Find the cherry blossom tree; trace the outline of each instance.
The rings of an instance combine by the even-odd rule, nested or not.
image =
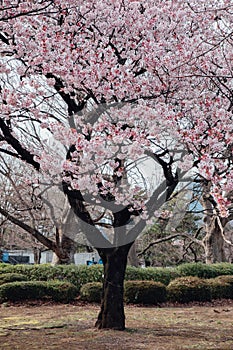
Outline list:
[[[1,88],[0,151],[5,155],[18,158],[27,166],[33,167],[48,181],[55,185],[61,185],[75,215],[79,218],[81,228],[90,243],[97,248],[104,264],[103,299],[96,326],[100,328],[125,329],[123,302],[123,283],[128,251],[136,238],[145,227],[146,223],[170,196],[189,168],[195,167],[199,175],[210,183],[210,192],[216,200],[218,213],[221,217],[227,216],[229,203],[224,193],[233,187],[232,158],[232,4],[225,0],[210,0],[202,3],[196,0],[158,1],[150,0],[146,2],[127,0],[116,1],[44,0],[38,1],[2,0],[0,11],[1,69],[0,84]],[[150,186],[153,173],[159,166],[163,172],[163,181],[157,186]],[[50,139],[57,140],[52,149],[48,145]]]

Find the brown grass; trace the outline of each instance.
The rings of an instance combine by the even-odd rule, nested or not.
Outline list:
[[[0,350],[38,350],[42,349],[51,350],[105,350],[109,349],[120,350],[138,349],[159,350],[181,350],[185,349],[216,350],[233,350],[233,303],[229,301],[219,303],[209,304],[203,306],[197,305],[176,306],[166,305],[162,307],[140,307],[126,306],[125,310],[127,322],[127,329],[123,332],[108,330],[96,330],[93,326],[99,310],[99,306],[79,303],[66,305],[58,304],[16,304],[12,305],[3,304],[0,308]]]

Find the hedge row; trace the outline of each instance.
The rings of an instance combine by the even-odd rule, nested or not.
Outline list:
[[[39,280],[39,281],[58,280],[67,281],[74,284],[79,289],[85,284],[91,282],[102,282],[103,278],[103,267],[100,265],[84,266],[86,265],[64,265],[52,266],[48,264],[38,265],[13,265],[0,263],[0,274],[11,273],[23,274],[28,280],[34,281]],[[186,276],[194,276],[202,278],[214,278],[221,275],[233,275],[233,264],[225,263],[208,265],[201,263],[188,263],[190,264],[185,264],[172,268],[145,268],[127,267],[126,272],[125,280],[148,280],[162,283],[167,285],[176,278]]]
[[[124,298],[126,303],[141,304],[156,304],[161,303],[166,301],[166,286],[160,282],[146,281],[127,281],[126,283],[125,281],[124,295],[125,293]]]
[[[0,287],[3,284],[11,282],[21,281],[25,281],[27,280],[27,276],[23,275],[24,274],[14,273],[3,273],[5,274],[0,274]]]
[[[58,302],[68,303],[76,298],[78,294],[77,288],[72,284],[68,282],[54,281],[19,281],[15,282],[11,282],[0,285],[0,302],[10,301],[31,300],[52,300]]]
[[[55,280],[66,281],[74,284],[79,292],[81,286],[89,282],[102,282],[103,276],[103,268],[101,265],[97,266],[95,265],[91,266],[79,265],[63,265],[51,266],[50,264],[32,265],[26,265],[20,264],[16,265],[4,264],[0,264],[0,274],[11,273],[15,273],[23,275],[30,281],[46,281]]]
[[[233,264],[229,263],[203,264],[205,263],[185,263],[187,264],[182,264],[178,266],[177,266],[175,270],[180,277],[185,276],[194,276],[207,279],[214,278],[221,275],[233,275]]]
[[[150,304],[156,304],[161,303],[166,301],[166,286],[160,282],[146,281],[126,281],[124,285],[124,299],[126,303],[143,304],[143,303]],[[99,303],[101,302],[102,290],[102,283],[98,282],[91,282],[93,283],[88,283],[82,286],[80,292],[80,296],[83,301]]]
[[[148,281],[126,281],[124,288],[124,299],[126,303],[143,304],[154,305],[162,303],[166,301],[182,303],[187,303],[193,301],[203,302],[218,299],[228,298],[233,299],[233,275],[225,276],[220,276],[216,278],[208,279],[203,279],[193,276],[180,277],[170,282],[168,286],[166,286],[160,282]],[[85,301],[99,303],[101,300],[102,288],[102,284],[98,282],[93,282],[82,286],[80,293],[81,299]]]
[[[193,276],[180,277],[171,281],[167,287],[160,282],[148,281],[125,281],[124,290],[124,298],[126,303],[143,304],[151,304],[155,305],[167,301],[186,303],[192,301],[210,301],[214,299],[230,298],[233,299],[233,275],[224,275],[209,279],[203,279]],[[48,299],[61,302],[69,302],[75,299],[79,295],[78,288],[69,282],[52,280],[50,281],[24,281],[21,279],[25,276],[13,273],[7,273],[2,276],[2,283],[0,286],[0,303],[8,300],[13,301],[30,299],[39,300]],[[90,302],[101,302],[102,282],[92,282],[83,285],[80,290],[80,295],[81,299]]]

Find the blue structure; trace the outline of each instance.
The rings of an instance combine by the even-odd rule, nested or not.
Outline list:
[[[9,253],[7,252],[3,252],[2,255],[2,262],[6,262],[4,263],[9,262]]]

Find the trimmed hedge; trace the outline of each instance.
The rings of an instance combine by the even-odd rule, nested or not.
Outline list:
[[[73,284],[69,282],[55,281],[50,281],[48,282],[47,283],[47,288],[48,294],[52,299],[53,300],[57,302],[62,302],[67,303],[75,299],[78,295],[78,288]]]
[[[214,269],[216,273],[216,278],[217,276],[228,275],[233,275],[233,264],[229,263],[215,263],[217,264],[209,265]]]
[[[233,299],[233,276],[226,275],[211,279],[202,279],[193,276],[185,277],[181,277],[174,280],[167,286],[159,282],[149,281],[125,281],[124,288],[125,292],[124,297],[126,303],[155,305],[167,301],[186,303],[193,301],[210,301],[214,299],[229,298]],[[56,280],[54,281],[20,281],[5,283],[0,286],[0,302],[8,301],[28,300],[26,299],[37,300],[53,300],[57,302],[69,302],[75,299],[78,294],[78,288],[69,282]],[[93,282],[85,284],[81,287],[80,294],[81,300],[92,302],[100,303],[102,294],[102,282]]]
[[[181,277],[171,281],[167,288],[167,296],[168,300],[174,302],[187,303],[193,301],[211,301],[211,291],[207,281],[198,277],[190,276],[185,277]]]
[[[124,299],[126,303],[141,304],[151,304],[155,305],[166,301],[166,286],[159,282],[147,281],[126,281],[124,285]],[[80,297],[83,301],[99,303],[101,302],[102,290],[102,283],[98,282],[94,282],[92,283],[88,283],[82,286],[80,292]]]
[[[222,275],[222,276],[215,277],[217,278],[207,280],[209,284],[211,291],[211,295],[212,299],[224,299],[222,298],[229,299],[233,299],[233,275]]]
[[[143,304],[151,304],[155,305],[166,301],[166,286],[160,282],[148,281],[126,281],[124,287],[124,299],[126,303]]]
[[[211,299],[228,299],[232,297],[233,296],[232,291],[232,286],[228,283],[224,281],[219,280],[216,278],[212,279],[210,279],[206,280],[209,286],[211,294]]]
[[[185,264],[179,265],[176,269],[178,273],[181,277],[184,276],[193,276],[201,278],[213,278],[217,276],[218,276],[217,270],[216,270],[215,266],[201,263],[187,263]]]
[[[9,301],[34,300],[42,300],[47,299],[66,303],[71,301],[75,299],[78,294],[78,289],[72,284],[68,282],[54,281],[44,282],[46,281],[33,281],[21,282],[17,281],[4,284],[0,286],[0,302]]]
[[[4,264],[0,264],[0,273],[18,273],[22,274],[26,276],[28,280],[35,280],[44,281],[54,279],[62,280],[66,280],[74,284],[79,289],[85,284],[91,282],[103,282],[103,266],[99,265],[85,266],[87,265],[61,265],[51,266],[50,264],[32,265],[25,265],[21,264],[17,265]],[[149,280],[162,283],[167,285],[173,279],[179,276],[174,268],[139,268],[128,266],[126,272],[125,280]]]
[[[53,279],[64,280],[68,281],[74,284],[79,290],[84,284],[92,282],[103,282],[103,266],[99,265],[85,266],[87,265],[62,265],[52,266],[48,264],[34,265],[23,265],[21,264],[17,265],[1,264],[5,266],[0,266],[0,273],[18,273],[22,274],[26,276],[28,280],[34,280],[45,281]],[[162,283],[167,285],[171,280],[178,276],[173,268],[139,268],[128,266],[126,272],[125,280],[149,280]]]
[[[101,303],[102,289],[103,288],[102,283],[98,282],[90,282],[92,283],[88,283],[82,286],[80,290],[80,296],[81,300],[89,302]]]
[[[187,263],[177,266],[175,270],[180,277],[185,276],[196,276],[196,277],[209,279],[210,278],[214,278],[221,275],[233,275],[233,264],[227,263],[203,264],[205,263]]]
[[[0,275],[0,285],[11,282],[22,281],[27,281],[27,277],[25,275],[17,273],[5,273]]]
[[[229,283],[233,288],[233,275],[222,275],[217,277],[214,279],[221,282]]]
[[[55,280],[66,281],[74,284],[79,291],[84,284],[92,282],[103,282],[103,265],[97,265],[88,266],[84,265],[63,265],[51,266],[50,264],[32,265],[13,265],[2,263],[0,263],[0,276],[6,273],[17,273],[25,276],[25,279],[32,281],[44,281]],[[170,282],[179,277],[190,276],[195,276],[201,278],[214,278],[221,275],[233,275],[233,264],[225,263],[209,265],[201,263],[188,263],[190,264],[185,264],[172,268],[155,268],[151,267],[147,268],[139,268],[128,266],[126,272],[125,281],[138,280],[140,281],[145,280],[164,283],[162,284],[168,285]]]
[[[157,268],[152,267],[144,268],[140,268],[128,266],[126,270],[125,280],[128,281],[134,281],[138,280],[140,281],[145,280],[149,281],[160,282],[166,285],[168,285],[171,280],[179,276],[177,273],[175,268],[165,268],[155,267]]]
[[[22,274],[26,276],[28,280],[33,281],[45,281],[56,280],[65,281],[69,282],[73,284],[80,290],[81,286],[89,282],[103,282],[103,267],[99,265],[86,266],[84,265],[61,265],[51,266],[50,264],[32,265],[22,265],[24,264],[15,265],[3,264],[6,266],[0,267],[0,273],[11,273],[13,272]]]

